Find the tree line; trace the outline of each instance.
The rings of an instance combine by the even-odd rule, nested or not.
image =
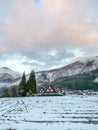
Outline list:
[[[20,97],[24,96],[22,97],[27,96],[31,96],[37,93],[37,89],[36,82],[35,72],[33,71],[32,70],[29,76],[28,81],[26,77],[27,77],[24,71],[20,82],[19,85],[11,87],[12,88],[8,88],[6,87],[2,88],[2,97]]]
[[[91,90],[98,91],[98,82],[94,82],[94,81],[98,76],[98,69],[97,69],[93,71],[92,71],[89,73],[84,73],[70,76],[66,77],[68,76],[61,78],[58,79],[52,83],[54,87],[59,87],[63,89],[78,90]]]

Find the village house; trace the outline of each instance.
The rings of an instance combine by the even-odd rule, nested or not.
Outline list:
[[[39,93],[38,95],[41,96],[45,95],[46,96],[48,95],[55,96],[53,95],[58,96],[63,96],[62,92],[63,91],[58,88],[55,88],[51,85],[47,86],[46,88],[42,87],[40,88]]]
[[[61,89],[57,87],[56,90],[55,88],[56,93],[62,93],[62,90]]]
[[[45,90],[42,86],[39,91],[39,93],[45,93]]]
[[[52,87],[54,86],[50,85],[45,88],[43,87],[40,88],[39,93],[58,93],[56,92],[60,90],[57,90],[57,91]]]
[[[52,85],[50,85],[46,88],[45,93],[56,93],[56,92]]]

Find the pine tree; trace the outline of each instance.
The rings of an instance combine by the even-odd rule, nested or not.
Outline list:
[[[20,84],[21,90],[22,88],[25,92],[26,90],[26,76],[24,71]]]
[[[27,81],[28,90],[32,92],[32,93],[36,93],[37,91],[36,87],[36,83],[35,72],[33,71],[31,71],[28,82]]]

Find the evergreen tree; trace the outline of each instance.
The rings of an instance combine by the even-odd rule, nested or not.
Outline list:
[[[27,81],[28,91],[32,91],[30,92],[35,93],[37,92],[36,86],[36,83],[35,72],[33,71],[31,71],[28,82]]]
[[[22,90],[26,91],[26,76],[24,71],[20,84],[20,86]]]

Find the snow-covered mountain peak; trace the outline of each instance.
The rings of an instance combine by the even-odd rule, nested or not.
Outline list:
[[[44,83],[48,82],[52,82],[59,78],[61,78],[66,76],[77,75],[75,74],[85,73],[83,72],[87,73],[93,70],[98,69],[98,56],[90,56],[88,57],[80,57],[74,60],[68,64],[60,68],[52,69],[53,70],[44,71],[36,72],[36,76],[37,82],[38,85],[42,85]],[[3,68],[0,68],[0,83],[7,83],[11,85],[9,86],[14,85],[18,85],[21,79],[21,74],[18,72],[14,71],[9,68],[5,67],[1,67]],[[27,76],[27,81],[29,77],[29,73]]]
[[[81,73],[85,73],[83,72],[87,73],[98,68],[98,56],[90,56],[88,57],[84,57],[78,58],[68,64],[63,67],[60,68],[47,71],[38,72],[36,75],[38,83],[54,81],[57,79],[62,77],[67,76],[75,75]]]
[[[9,87],[14,85],[18,85],[21,79],[21,74],[18,72],[11,69],[7,67],[3,67],[1,68],[0,69],[0,87],[4,87],[5,86]]]
[[[4,67],[0,68],[0,76],[4,75],[2,74],[10,75],[14,78],[18,78],[20,75],[20,73],[11,69],[7,67]]]
[[[87,56],[83,57],[79,57],[72,61],[73,62],[78,61],[82,63],[87,63],[89,61],[98,61],[98,56]]]

